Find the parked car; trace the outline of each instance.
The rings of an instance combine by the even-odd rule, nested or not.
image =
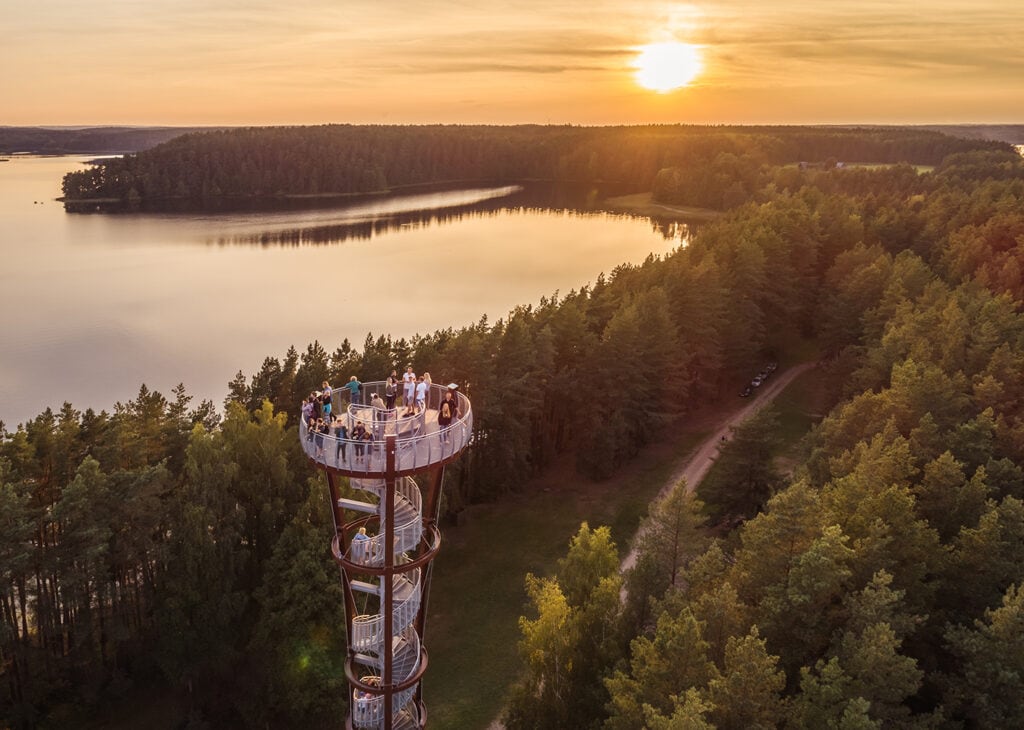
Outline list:
[[[754,388],[760,387],[763,381],[760,376],[754,378],[751,382],[751,386]]]
[[[753,389],[749,384],[740,392],[739,397],[744,398],[748,397],[753,393]]]
[[[768,364],[766,369],[769,373],[773,373],[777,368],[777,364],[776,362],[772,362]]]

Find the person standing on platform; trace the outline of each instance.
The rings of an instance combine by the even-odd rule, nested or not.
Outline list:
[[[421,376],[418,380],[415,393],[415,400],[417,411],[422,412],[425,407],[426,398],[428,390],[428,385],[423,376]]]
[[[398,386],[393,370],[393,374],[387,378],[385,389],[385,398],[386,408],[389,413],[387,417],[390,417],[390,412],[394,411],[398,392]]]
[[[381,398],[379,393],[374,393],[370,403],[373,411],[374,423],[374,429],[376,437],[380,439],[383,424],[386,419],[386,406],[384,400]]]
[[[347,461],[347,450],[348,430],[342,418],[339,416],[334,419],[334,435],[337,440],[336,449],[336,463],[341,463]]]
[[[351,437],[354,442],[355,440],[355,459],[356,463],[360,463],[365,453],[364,438],[368,432],[362,422],[358,421],[356,425],[352,430]]]
[[[416,377],[411,364],[407,366],[406,371],[403,375],[403,384],[404,388],[403,399],[403,405],[405,406],[407,413],[411,410],[414,403],[416,384]]]
[[[352,553],[353,561],[359,563],[365,563],[367,556],[367,549],[369,538],[365,527],[360,527],[353,539],[352,548]]]
[[[362,437],[362,442],[366,444],[368,449],[368,456],[371,463],[374,457],[374,436],[372,430],[364,430]]]
[[[323,416],[326,422],[330,423],[332,416],[332,389],[328,381],[324,380],[322,384],[322,396],[321,394]]]
[[[361,402],[360,398],[361,384],[355,375],[353,375],[348,382],[343,387],[348,389],[350,393],[350,402],[354,405],[359,405]]]
[[[449,436],[447,429],[450,425],[452,421],[458,417],[457,402],[452,391],[449,389],[439,405],[438,412],[438,426],[441,433],[441,438],[443,443],[447,443]]]
[[[315,428],[315,442],[316,450],[314,458],[316,460],[320,460],[323,458],[324,450],[324,434],[328,432],[329,430],[322,417],[316,421]]]

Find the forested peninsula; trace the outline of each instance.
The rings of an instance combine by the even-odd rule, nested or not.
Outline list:
[[[1007,146],[915,135],[929,172],[902,163],[875,167],[762,163],[750,199],[699,230],[687,248],[600,276],[592,285],[515,308],[507,317],[406,339],[369,334],[359,349],[347,341],[289,350],[230,382],[223,414],[210,402],[194,404],[182,387],[167,396],[142,387],[136,399],[99,413],[65,404],[11,430],[0,426],[0,726],[41,729],[87,723],[120,699],[142,708],[154,697],[174,727],[337,727],[346,705],[340,587],[328,547],[333,528],[324,483],[301,452],[295,424],[301,398],[324,381],[373,380],[406,362],[463,385],[474,406],[474,444],[446,478],[446,512],[508,499],[551,465],[568,460],[595,481],[613,475],[697,406],[733,397],[754,364],[785,356],[794,339],[815,343],[828,389],[821,422],[803,438],[800,459],[783,470],[758,443],[773,438],[770,415],[750,422],[719,458],[731,466],[691,495],[682,486],[653,508],[635,569],[618,575],[619,551],[607,527],[582,525],[551,574],[527,577],[520,663],[503,718],[508,728],[983,728],[1024,726],[1024,317],[1024,163]],[[594,167],[594,179],[613,179],[633,163],[636,183],[649,191],[663,169],[657,155],[630,158],[597,131],[566,128],[549,134],[593,134],[607,145],[609,168]],[[268,140],[289,131],[247,130],[184,138],[152,151],[170,161],[213,142],[266,137],[268,145],[249,164],[289,157]],[[847,159],[834,145],[780,153],[768,134],[740,155]],[[173,180],[205,167],[199,156],[193,165],[144,168]],[[850,149],[880,152],[872,131],[849,135]],[[740,144],[729,130],[709,130],[709,146]],[[381,135],[388,129],[341,127],[309,132]],[[546,159],[590,164],[561,148]],[[835,131],[806,130],[808,141]]]
[[[843,162],[938,164],[948,155],[975,149],[1010,149],[1006,144],[963,139],[921,129],[899,128],[641,126],[629,127],[511,126],[332,126],[236,129],[184,135],[149,150],[101,162],[91,168],[67,174],[62,185],[67,210],[93,210],[88,201],[102,201],[130,207],[175,203],[177,209],[199,209],[227,201],[256,201],[292,197],[331,197],[388,191],[413,186],[452,182],[517,183],[536,180],[583,183],[614,183],[633,191],[650,190],[659,171],[665,171],[653,185],[658,199],[721,210],[747,201],[762,187],[761,170],[766,166],[805,162],[837,164]]]

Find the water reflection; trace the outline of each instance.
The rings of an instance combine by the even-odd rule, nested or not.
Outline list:
[[[512,213],[532,213],[557,212],[569,215],[603,215],[611,217],[632,217],[624,214],[604,212],[597,201],[607,196],[592,188],[535,185],[463,190],[453,190],[422,194],[389,196],[371,203],[360,203],[317,213],[315,217],[306,214],[283,221],[271,222],[263,220],[258,228],[225,232],[205,240],[207,244],[223,246],[240,245],[297,247],[307,245],[337,244],[350,240],[368,240],[385,234],[415,231],[426,227],[457,223],[467,219],[490,217]],[[648,218],[654,231],[667,240],[686,245],[692,232],[692,225],[679,221]]]
[[[0,375],[0,420],[13,425],[69,398],[78,407],[106,408],[134,397],[141,382],[166,394],[180,381],[198,398],[223,399],[228,381],[241,369],[252,373],[265,358],[318,340],[331,352],[346,338],[360,344],[370,331],[404,337],[501,317],[517,306],[583,285],[625,263],[641,263],[648,255],[665,256],[687,240],[688,227],[603,211],[601,200],[631,191],[528,183],[520,190],[479,184],[472,190],[420,190],[400,196],[367,197],[338,206],[304,204],[270,210],[127,212],[105,215],[69,215],[51,200],[59,194],[61,175],[81,163],[77,158],[15,159],[0,165],[0,313]]]

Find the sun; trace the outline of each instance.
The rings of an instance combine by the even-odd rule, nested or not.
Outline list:
[[[687,86],[703,69],[699,46],[680,42],[662,42],[649,44],[639,48],[639,54],[634,60],[632,65],[636,68],[636,79],[638,84],[647,89],[663,93]]]

